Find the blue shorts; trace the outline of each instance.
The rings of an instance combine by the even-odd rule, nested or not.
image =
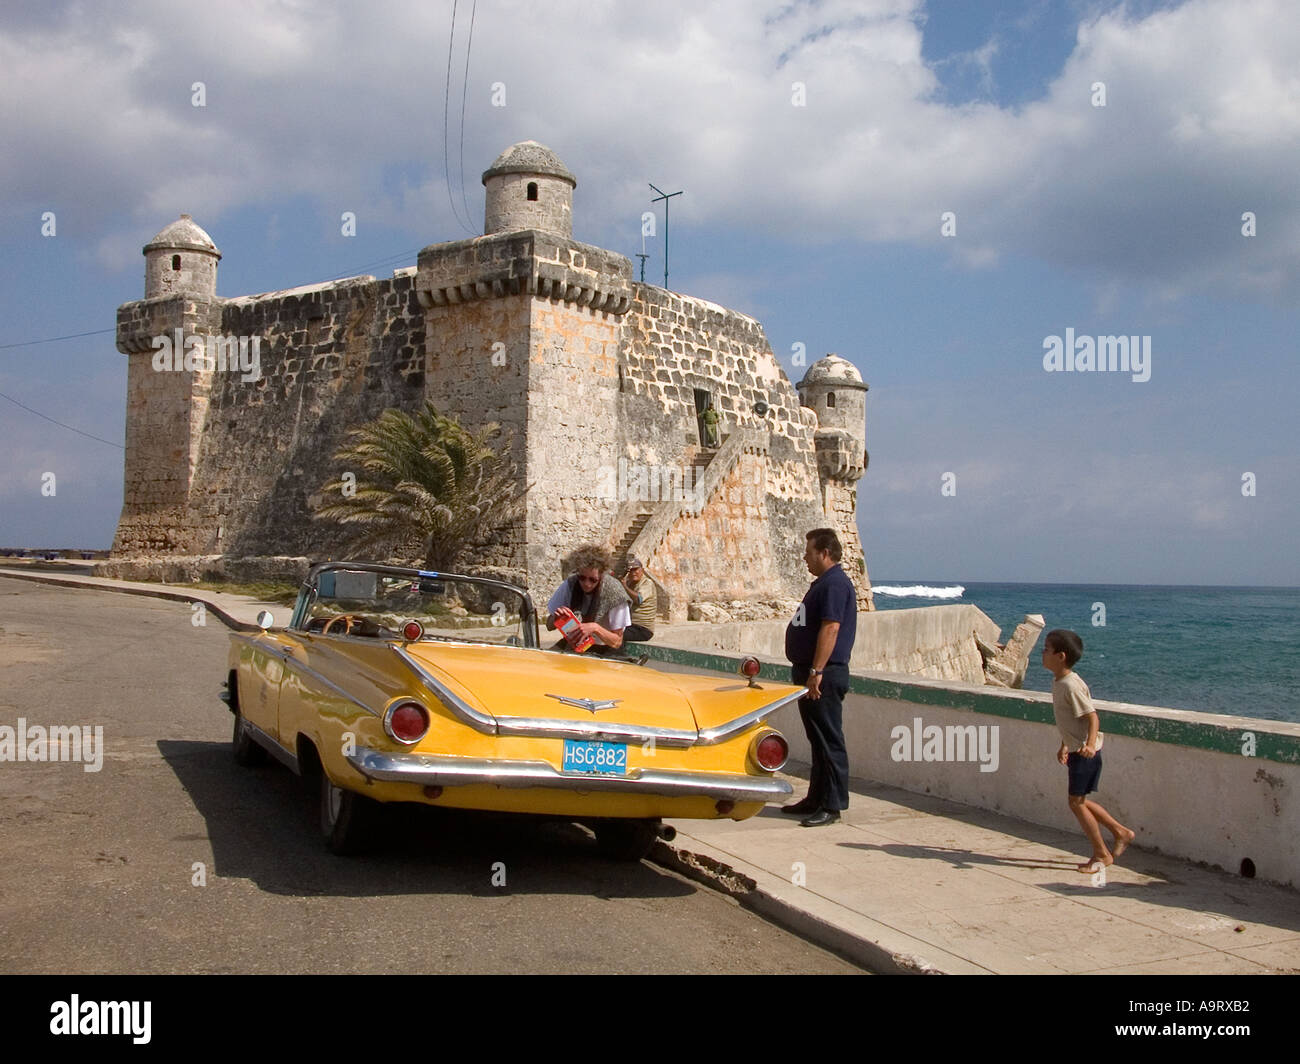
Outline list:
[[[1085,758],[1081,753],[1073,752],[1067,756],[1068,779],[1068,795],[1073,796],[1082,796],[1097,790],[1102,767],[1102,757],[1100,752],[1095,753],[1093,757]]]

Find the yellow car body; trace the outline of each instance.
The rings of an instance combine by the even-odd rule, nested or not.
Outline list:
[[[485,642],[477,636],[499,637],[504,606],[481,627],[423,630],[415,640],[400,629],[400,615],[351,609],[364,599],[335,599],[352,613],[335,612],[320,589],[336,581],[378,581],[403,593],[402,603],[427,611],[417,621],[461,619],[472,611],[441,608],[449,596],[507,596],[507,585],[438,573],[335,562],[312,569],[287,628],[231,633],[227,699],[235,716],[235,758],[248,763],[264,750],[302,775],[321,773],[322,827],[330,846],[341,853],[360,848],[374,803],[413,802],[453,808],[550,815],[588,822],[612,852],[638,857],[651,843],[660,818],[746,818],[791,794],[791,786],[758,762],[757,743],[777,733],[763,721],[804,692],[804,688],[718,677],[657,672],[634,663],[540,649],[535,611],[526,593],[514,588],[513,634],[506,642]],[[414,742],[398,737],[391,714],[413,702],[427,713],[428,729]],[[769,765],[773,743],[763,747]]]

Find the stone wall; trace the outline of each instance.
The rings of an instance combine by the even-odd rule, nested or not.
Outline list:
[[[702,441],[696,413],[695,390],[708,393],[720,415],[719,433],[723,439],[738,431],[756,432],[766,440],[765,454],[746,458],[722,492],[714,493],[702,514],[684,514],[646,563],[668,590],[683,614],[689,602],[801,597],[809,582],[803,560],[805,532],[828,523],[822,508],[814,434],[817,423],[780,367],[761,326],[755,319],[702,300],[638,282],[632,286],[632,303],[624,321],[625,343],[619,378],[623,453],[629,461],[649,466],[686,465]],[[850,549],[861,551],[856,535],[846,547],[846,571],[861,572]],[[771,408],[762,416],[754,408],[760,400]],[[616,542],[622,529],[615,529],[610,540]]]
[[[851,668],[980,684],[986,683],[984,660],[977,643],[997,644],[1001,628],[979,609],[971,604],[949,605],[859,613],[856,638],[851,659]],[[693,650],[714,649],[783,659],[787,617],[780,620],[721,623],[692,623],[672,625],[656,632],[656,643]]]
[[[609,496],[599,471],[616,466],[622,447],[617,397],[620,330],[617,317],[564,301],[537,299],[533,301],[530,358],[530,384],[536,398],[530,409],[528,482],[544,487],[530,496],[528,570],[536,588],[552,588],[561,580],[560,559],[579,543],[605,541],[618,508],[618,498]]]
[[[390,407],[417,409],[423,401],[426,366],[423,312],[415,299],[409,270],[382,282],[368,276],[258,296],[185,304],[185,332],[258,339],[259,377],[229,371],[161,372],[153,368],[151,339],[178,317],[178,298],[126,304],[119,313],[119,345],[129,352],[128,446],[127,495],[114,553],[133,554],[162,550],[185,554],[284,555],[324,556],[338,547],[338,530],[308,519],[310,501],[339,470],[333,456],[350,430]],[[149,531],[157,527],[175,530],[165,548]],[[157,462],[160,474],[153,478],[130,464]]]
[[[641,559],[677,601],[686,590],[694,601],[716,601],[749,598],[801,597],[808,580],[799,578],[789,560],[778,555],[766,509],[766,456],[760,453],[743,454],[699,514],[684,512],[656,551]],[[803,568],[802,550],[795,562]]]
[[[203,444],[209,375],[180,368],[158,371],[153,367],[154,337],[177,338],[220,331],[220,308],[212,303],[172,295],[123,305],[118,314],[117,347],[128,355],[128,394],[126,422],[124,495],[123,510],[113,543],[113,553],[191,553],[201,541],[205,532],[188,507],[193,469]]]
[[[634,281],[626,257],[551,233],[523,230],[428,246],[413,267],[380,282],[369,276],[234,299],[172,297],[125,304],[119,311],[119,347],[130,353],[127,493],[114,556],[150,554],[331,557],[343,553],[345,538],[339,526],[309,519],[324,485],[344,471],[333,457],[353,429],[391,408],[417,411],[426,400],[472,429],[498,422],[507,436],[526,510],[486,550],[460,564],[486,564],[509,571],[539,594],[559,583],[562,557],[584,541],[618,546],[648,527],[644,559],[679,616],[694,602],[800,598],[809,581],[803,561],[805,531],[827,524],[842,531],[845,572],[867,586],[852,489],[837,484],[824,494],[815,416],[783,373],[757,320],[711,303]],[[188,333],[257,340],[261,373],[253,381],[236,371],[158,372],[153,368],[151,338],[180,326]],[[700,468],[710,487],[698,504],[651,517],[620,473],[630,467],[690,492]],[[717,454],[702,445],[696,393],[709,396],[719,413],[721,438],[737,443]]]

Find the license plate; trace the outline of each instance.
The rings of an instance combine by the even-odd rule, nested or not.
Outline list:
[[[571,773],[627,775],[627,745],[595,741],[584,741],[564,740],[563,772]]]

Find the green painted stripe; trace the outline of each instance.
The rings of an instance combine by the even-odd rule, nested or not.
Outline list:
[[[1127,736],[1162,743],[1241,756],[1251,736],[1255,744],[1254,758],[1285,764],[1300,764],[1300,737],[1267,730],[1272,721],[1242,719],[1242,724],[1230,726],[1211,722],[1189,721],[1101,710],[1102,728],[1107,734]],[[915,705],[933,706],[1049,725],[1055,724],[1051,703],[1019,696],[1017,692],[997,693],[914,684],[901,680],[854,675],[850,679],[851,693]],[[735,675],[742,657],[719,651],[693,651],[644,642],[637,647],[658,661]],[[789,666],[763,662],[759,677],[776,682],[790,682]]]

